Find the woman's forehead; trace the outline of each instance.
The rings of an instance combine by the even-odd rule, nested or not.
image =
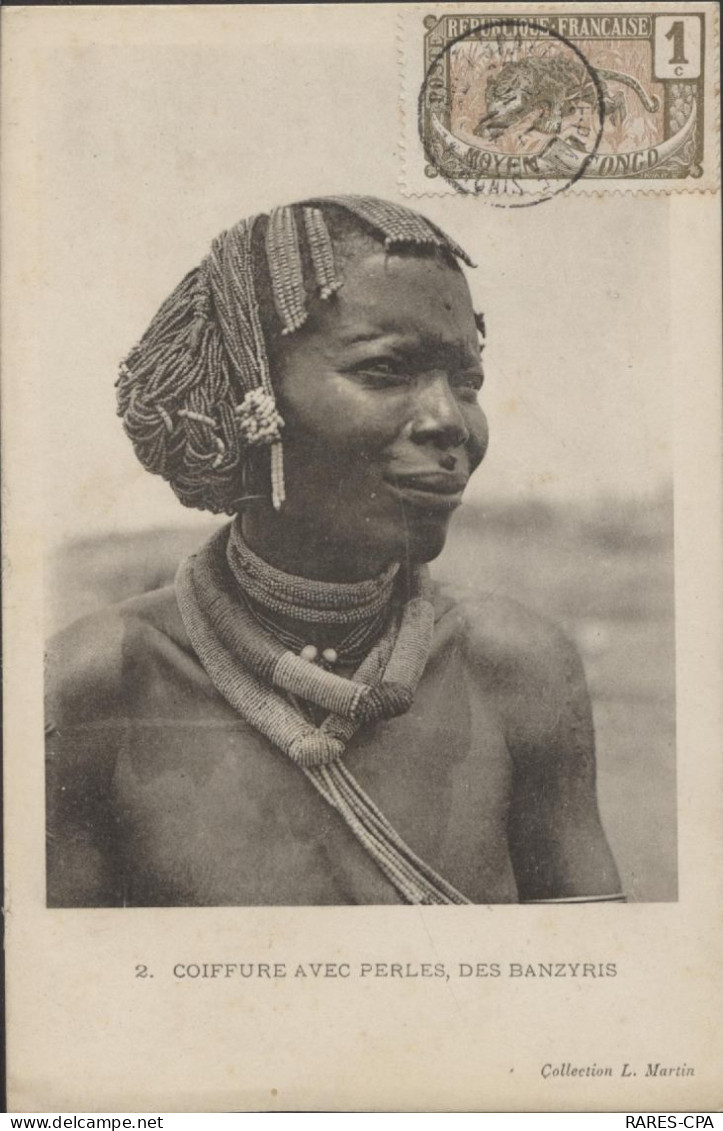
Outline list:
[[[335,295],[333,303],[318,303],[314,323],[320,328],[331,332],[341,341],[386,333],[414,333],[428,328],[436,337],[445,332],[454,336],[476,337],[476,327],[469,288],[461,271],[434,258],[388,254],[381,251],[351,259],[345,265],[344,284]]]

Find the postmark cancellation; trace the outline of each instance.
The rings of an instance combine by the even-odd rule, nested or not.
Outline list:
[[[663,192],[716,190],[719,182],[716,13],[708,5],[645,5],[575,6],[564,5],[534,7],[491,5],[485,10],[472,5],[408,8],[400,15],[403,143],[401,187],[409,195],[460,192],[508,207],[535,204],[564,192]]]

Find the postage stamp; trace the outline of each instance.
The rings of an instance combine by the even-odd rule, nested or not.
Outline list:
[[[517,207],[541,202],[566,191],[646,190],[669,191],[712,189],[718,184],[717,107],[710,47],[715,35],[715,14],[707,7],[641,5],[636,11],[616,4],[608,10],[600,4],[577,11],[566,5],[472,11],[472,7],[408,10],[401,16],[403,48],[403,187],[408,194],[454,192],[484,197],[499,205]]]

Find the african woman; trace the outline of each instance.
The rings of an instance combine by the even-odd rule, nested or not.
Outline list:
[[[573,648],[556,629],[498,595],[468,598],[431,582],[427,564],[442,551],[450,519],[487,448],[487,424],[477,398],[482,383],[480,331],[460,262],[470,263],[463,251],[430,221],[394,203],[350,196],[310,200],[241,222],[215,240],[207,258],[179,284],[121,367],[118,412],[145,468],[166,478],[183,504],[233,516],[208,544],[181,565],[175,583],[83,620],[56,638],[50,650],[48,684],[48,903],[54,906],[275,905],[556,902],[620,899],[618,875],[600,823],[596,798],[593,731],[583,672]]]

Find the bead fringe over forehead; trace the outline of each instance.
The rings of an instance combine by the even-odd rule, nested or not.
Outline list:
[[[407,208],[384,200],[361,196],[333,196],[276,208],[268,215],[243,220],[216,238],[201,265],[189,273],[163,304],[144,335],[122,364],[116,385],[118,414],[144,468],[167,479],[182,504],[215,513],[235,513],[243,504],[242,471],[250,449],[266,446],[270,449],[271,499],[277,511],[285,501],[282,443],[283,421],[276,406],[254,277],[254,238],[258,226],[265,223],[264,250],[275,311],[284,335],[300,330],[308,316],[308,293],[328,302],[342,284],[335,260],[334,247],[323,212],[328,205],[346,212],[391,252],[416,245],[440,249],[472,266],[466,253],[429,220]],[[305,279],[303,246],[314,277]]]

